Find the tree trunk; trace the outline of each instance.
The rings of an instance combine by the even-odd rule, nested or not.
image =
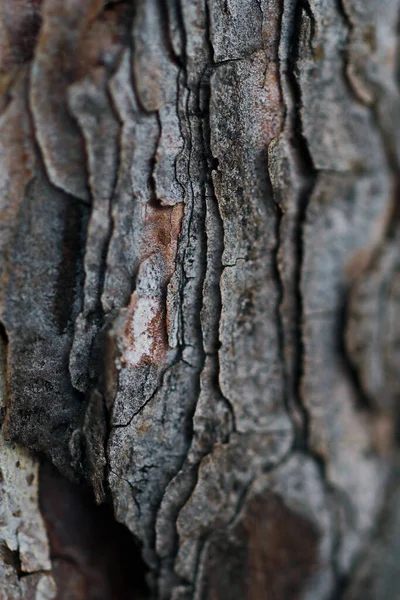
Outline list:
[[[114,0],[0,0],[0,291],[2,388],[0,597],[6,599],[52,599],[269,600],[394,599],[400,598],[400,475],[396,457],[400,344],[400,257],[398,211],[400,140],[400,99],[398,85],[398,0]]]

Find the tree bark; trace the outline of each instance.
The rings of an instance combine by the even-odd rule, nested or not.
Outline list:
[[[2,389],[0,597],[7,599],[104,599],[153,598],[177,600],[396,599],[400,594],[400,578],[395,564],[400,555],[399,484],[397,451],[400,267],[398,200],[400,137],[400,100],[398,84],[398,0],[135,0],[0,0],[0,293]]]

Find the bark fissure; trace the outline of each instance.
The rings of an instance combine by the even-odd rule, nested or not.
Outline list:
[[[298,0],[296,4],[292,24],[292,34],[290,40],[290,52],[288,58],[286,76],[292,97],[293,115],[287,115],[288,127],[292,129],[291,140],[304,182],[299,192],[298,203],[298,212],[295,229],[296,264],[294,275],[295,280],[296,312],[296,357],[294,361],[297,366],[293,376],[293,384],[295,392],[296,404],[302,415],[302,423],[297,428],[297,439],[294,444],[309,451],[309,417],[307,409],[302,399],[302,380],[304,364],[303,319],[303,307],[301,286],[303,261],[304,257],[303,245],[304,225],[306,218],[308,204],[314,187],[317,174],[303,130],[301,113],[302,107],[302,96],[296,73],[299,54],[300,32],[296,27],[296,23],[301,21],[300,17],[303,9],[311,13],[308,3],[302,0]]]

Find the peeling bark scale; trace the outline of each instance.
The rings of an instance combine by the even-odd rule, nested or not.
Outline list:
[[[0,440],[0,598],[14,600],[157,598],[161,600],[268,600],[399,599],[400,581],[396,561],[400,555],[399,479],[396,455],[400,348],[400,243],[399,210],[400,114],[398,28],[400,0],[0,0],[0,280],[2,436]],[[64,513],[76,486],[89,486],[98,504],[107,506],[138,549],[123,545],[128,569],[146,571],[146,586],[108,582],[91,562],[84,559],[84,544],[59,532],[59,522],[74,530]],[[71,483],[63,484],[48,470],[39,478],[39,464],[48,461]],[[107,556],[118,555],[116,537]]]

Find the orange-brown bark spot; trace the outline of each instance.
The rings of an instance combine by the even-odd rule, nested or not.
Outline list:
[[[147,205],[142,244],[143,257],[145,258],[159,251],[162,253],[168,273],[167,277],[170,278],[173,274],[177,249],[178,239],[180,232],[183,213],[183,204],[179,203],[172,207],[168,206],[164,207],[160,205]]]
[[[120,360],[122,365],[140,366],[148,364],[163,364],[168,350],[166,292],[168,284],[175,270],[175,262],[183,212],[183,204],[178,204],[172,207],[162,207],[158,205],[147,205],[141,246],[142,252],[142,259],[138,275],[140,279],[140,286],[133,292],[122,328],[122,343],[124,349]],[[159,287],[155,290],[155,281]]]

